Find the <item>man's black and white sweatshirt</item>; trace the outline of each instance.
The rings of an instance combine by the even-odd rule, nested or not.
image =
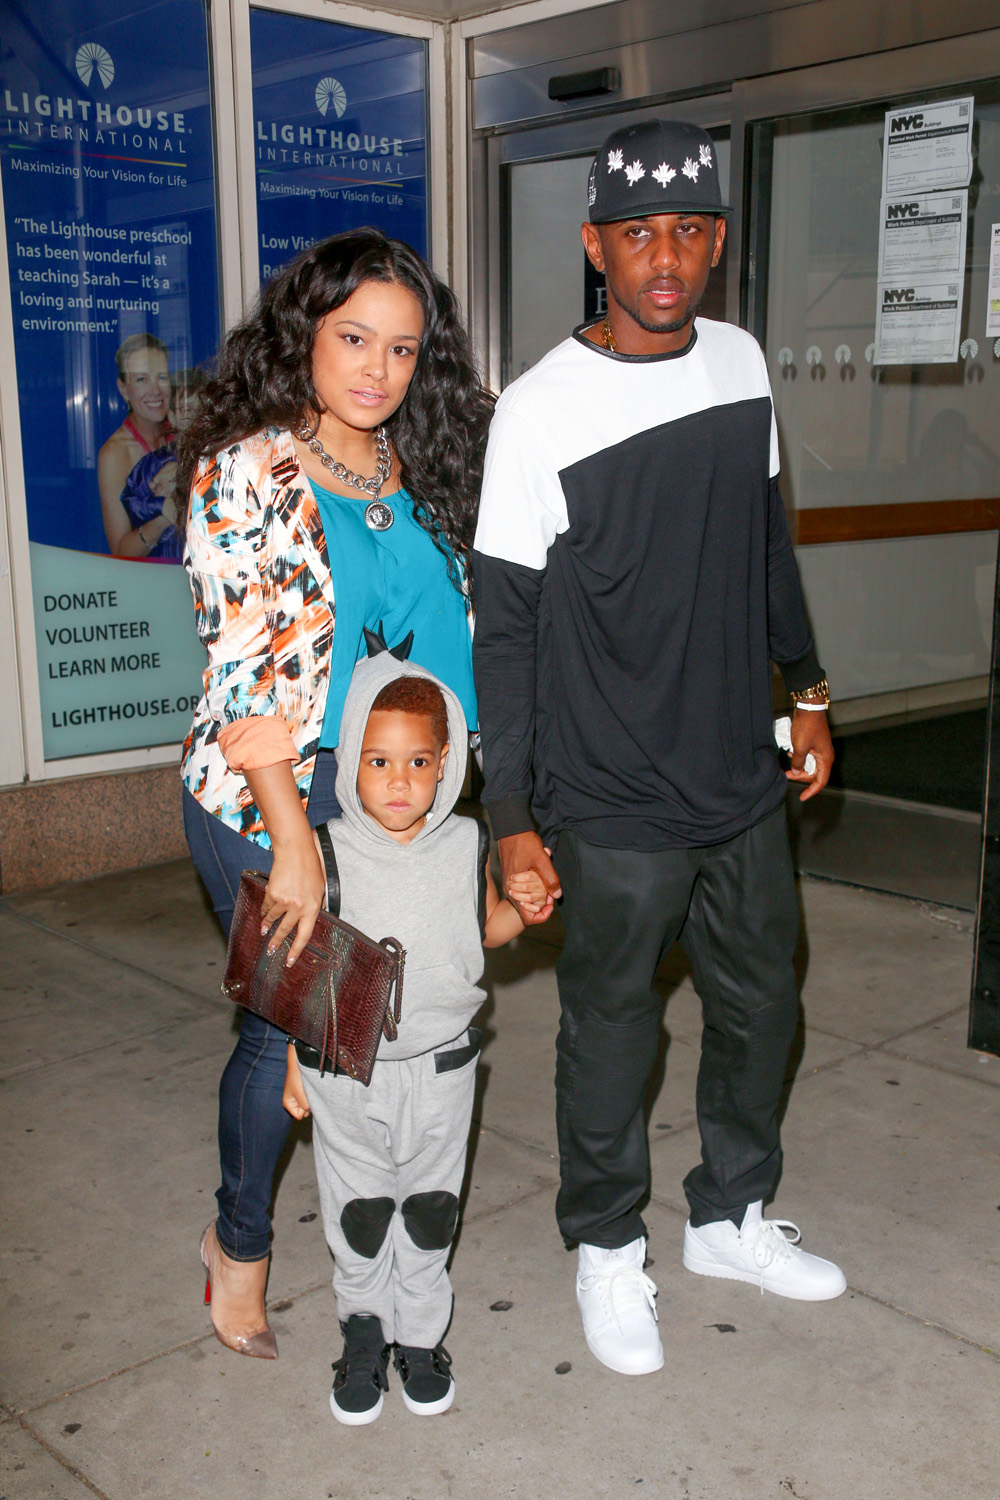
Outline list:
[[[699,319],[687,348],[671,355],[625,356],[605,351],[576,332],[502,393],[491,428],[473,562],[477,610],[474,655],[488,807],[497,837],[538,826],[548,836],[570,826],[599,846],[649,850],[723,842],[780,807],[787,786],[775,750],[769,659],[777,662],[790,689],[806,689],[821,679],[778,485],[778,444],[763,353],[750,335],[731,325]]]

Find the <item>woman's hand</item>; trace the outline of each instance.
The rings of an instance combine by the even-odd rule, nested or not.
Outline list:
[[[274,861],[262,903],[262,933],[266,933],[276,921],[279,925],[269,938],[268,951],[273,953],[294,929],[296,934],[285,963],[290,967],[302,952],[311,935],[326,893],[325,871],[310,829],[306,838],[296,838],[286,843],[273,845]]]

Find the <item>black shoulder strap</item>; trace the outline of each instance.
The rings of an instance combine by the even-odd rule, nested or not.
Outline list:
[[[486,916],[486,882],[490,848],[490,830],[484,819],[477,819],[479,840],[478,845],[478,912],[481,935],[485,938]]]
[[[341,893],[339,873],[333,841],[326,823],[320,823],[315,830],[322,850],[327,882],[327,909],[331,915],[340,916]]]

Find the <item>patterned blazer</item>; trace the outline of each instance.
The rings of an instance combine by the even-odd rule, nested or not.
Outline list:
[[[304,807],[308,800],[325,712],[336,610],[330,561],[315,494],[299,463],[290,433],[269,427],[200,463],[193,481],[184,560],[193,592],[197,630],[209,654],[203,690],[183,752],[181,773],[184,784],[209,813],[266,848],[271,843],[242,772],[289,759]],[[462,580],[471,633],[472,618],[467,581]]]
[[[289,759],[303,804],[308,800],[326,702],[336,606],[330,564],[314,492],[300,466],[289,432],[267,428],[200,463],[193,482],[184,561],[191,581],[198,632],[209,654],[202,697],[184,748],[181,773],[185,785],[210,814],[267,848],[270,841],[241,771]]]

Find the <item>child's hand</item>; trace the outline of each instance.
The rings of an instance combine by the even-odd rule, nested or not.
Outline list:
[[[511,876],[506,887],[509,897],[530,913],[537,914],[545,905],[548,898],[548,892],[540,876],[535,870],[530,870]]]
[[[296,1120],[302,1120],[310,1115],[310,1110],[302,1079],[297,1057],[294,1046],[289,1045],[287,1052],[286,1075],[282,1099],[282,1103],[287,1112]]]

